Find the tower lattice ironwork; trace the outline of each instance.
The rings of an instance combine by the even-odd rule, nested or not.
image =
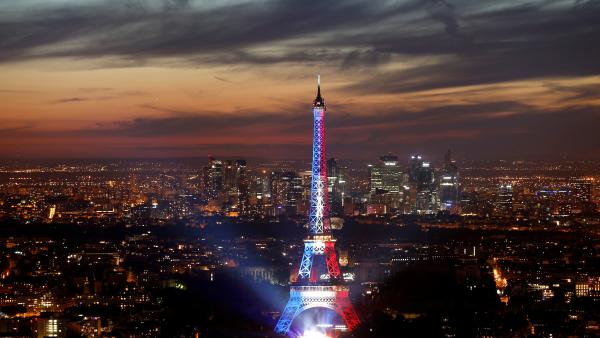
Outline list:
[[[335,247],[335,240],[331,233],[329,214],[325,132],[325,118],[326,106],[320,91],[320,78],[318,75],[317,80],[318,88],[317,95],[313,103],[313,113],[314,123],[312,169],[310,203],[309,226],[309,234],[304,241],[304,250],[299,269],[297,281],[290,286],[290,298],[275,328],[276,333],[287,334],[295,317],[304,311],[313,308],[325,308],[333,310],[341,316],[345,323],[348,330],[355,328],[359,323],[359,319],[349,299],[349,288],[344,283],[340,269]]]

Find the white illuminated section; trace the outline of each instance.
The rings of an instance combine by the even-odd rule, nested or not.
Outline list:
[[[335,298],[337,292],[333,291],[304,291],[304,296],[308,298],[324,298],[322,299],[331,298]]]

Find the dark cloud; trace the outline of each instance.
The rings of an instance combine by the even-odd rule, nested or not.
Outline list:
[[[590,107],[575,107],[564,109],[543,111],[523,103],[507,101],[449,105],[415,111],[390,110],[364,115],[339,110],[328,112],[328,143],[329,155],[344,158],[373,158],[381,152],[391,151],[400,154],[407,154],[416,151],[431,155],[449,147],[459,150],[469,158],[505,158],[509,159],[528,158],[558,158],[565,156],[572,158],[599,158],[600,154],[596,146],[600,143],[600,136],[595,131],[600,112]],[[40,131],[33,128],[19,129],[3,132],[1,137],[33,137],[52,138],[59,135],[63,138],[76,138],[97,139],[102,143],[111,144],[111,140],[128,138],[131,142],[118,142],[139,154],[136,149],[143,153],[165,154],[170,152],[178,154],[203,153],[256,156],[271,156],[300,158],[309,157],[311,137],[311,114],[306,112],[288,115],[253,111],[246,111],[228,114],[205,112],[178,112],[170,116],[159,118],[142,117],[131,120],[98,125],[94,127],[73,131]],[[156,142],[157,138],[170,141]]]
[[[586,107],[576,107],[566,110],[543,112],[517,102],[508,101],[466,105],[453,105],[412,112],[382,112],[375,116],[363,116],[340,112],[331,114],[328,122],[329,152],[330,156],[368,158],[378,155],[373,153],[376,148],[399,153],[408,153],[416,151],[432,154],[448,147],[459,149],[471,158],[557,158],[571,153],[573,157],[594,158],[600,156],[596,146],[600,141],[600,137],[595,131],[600,112]],[[136,120],[118,127],[111,132],[121,135],[142,136],[184,133],[202,135],[226,135],[232,130],[242,130],[249,135],[247,141],[239,144],[220,144],[207,146],[206,151],[231,153],[238,151],[256,156],[273,153],[266,149],[276,149],[278,153],[294,157],[298,154],[306,154],[310,151],[311,123],[308,113],[286,116],[254,113],[250,116],[238,117],[178,117],[163,119]],[[258,134],[264,131],[256,120],[269,120],[268,132],[281,137],[301,136],[304,141],[300,145],[287,143],[266,145],[253,143],[251,129],[258,128]]]
[[[576,76],[586,76],[600,74],[600,45],[595,42],[600,32],[600,21],[595,19],[600,15],[600,8],[594,8],[584,11],[577,11],[570,9],[546,9],[539,7],[524,7],[475,15],[468,18],[470,25],[468,33],[472,38],[468,43],[455,44],[446,36],[440,35],[422,36],[418,38],[399,38],[397,46],[382,47],[382,50],[408,54],[424,54],[428,52],[443,55],[438,62],[391,73],[380,74],[366,81],[370,84],[359,83],[353,84],[349,88],[363,92],[404,92],[458,86],[484,84],[516,80]]]
[[[27,132],[32,126],[31,124],[18,124],[20,125],[13,126],[9,126],[0,128],[0,134],[3,134],[12,135],[16,133],[23,132],[23,131]]]
[[[165,117],[140,117],[132,120],[98,124],[96,128],[67,132],[73,135],[86,135],[106,137],[138,137],[143,138],[154,137],[192,135],[207,136],[230,136],[260,134],[267,132],[282,136],[303,135],[310,141],[312,122],[310,113],[289,114],[253,111],[245,111],[228,113],[216,112],[189,112],[146,105],[142,107],[172,114]],[[498,112],[507,112],[520,113],[532,108],[524,104],[511,101],[500,101],[485,103],[441,106],[417,111],[405,111],[398,109],[379,111],[373,115],[360,115],[341,109],[329,114],[329,131],[332,137],[355,133],[354,128],[361,128],[364,133],[381,133],[380,127],[392,128],[396,132],[403,132],[415,127],[428,129],[432,131],[440,131],[448,126],[471,121],[480,121],[496,118]],[[304,108],[298,108],[293,110],[300,112]]]
[[[459,35],[459,25],[458,20],[456,16],[454,6],[448,2],[444,0],[428,0],[426,4],[426,8],[432,19],[442,22],[444,24],[446,32],[452,35]]]
[[[227,83],[233,83],[233,82],[225,78],[217,76],[213,76],[213,78],[219,81]]]
[[[130,2],[123,6],[107,3],[78,4],[25,11],[21,17],[5,18],[0,21],[0,60],[11,61],[18,59],[32,57],[65,56],[79,57],[94,56],[120,56],[128,58],[141,59],[163,56],[188,56],[199,53],[234,52],[256,44],[275,42],[311,34],[315,34],[362,23],[366,24],[374,22],[387,11],[398,6],[370,6],[365,3],[350,1],[270,1],[266,3],[242,3],[223,7],[205,8],[188,5],[186,9],[173,11],[170,4],[158,9],[151,9],[144,3]],[[35,50],[41,47],[56,47],[46,51]],[[68,46],[60,47],[63,42],[74,42]]]
[[[458,6],[444,0],[410,1],[406,3],[338,1],[273,1],[263,3],[243,3],[220,7],[205,8],[182,1],[167,1],[151,8],[145,3],[131,2],[121,6],[110,3],[75,4],[26,10],[21,17],[3,16],[0,20],[0,61],[11,61],[37,57],[118,57],[127,65],[138,65],[157,57],[181,57],[186,62],[237,64],[269,64],[287,62],[337,64],[343,69],[384,64],[394,56],[440,55],[439,62],[376,77],[378,86],[355,86],[374,91],[396,92],[543,77],[600,74],[600,45],[596,43],[600,28],[600,6],[584,5],[547,6],[543,3],[516,4],[498,9],[481,7],[459,16],[459,9],[465,6],[460,1]],[[252,47],[263,45],[274,47],[277,53],[258,53]],[[286,43],[299,37],[307,41],[293,47]],[[436,21],[443,24],[443,31],[431,24]]]
[[[465,157],[475,157],[489,159],[505,158],[510,159],[520,158],[535,159],[558,159],[562,158],[577,159],[596,159],[600,157],[600,152],[597,146],[600,142],[600,136],[595,131],[595,127],[600,119],[600,115],[597,109],[586,107],[574,107],[563,111],[542,112],[516,115],[509,118],[490,121],[473,127],[481,129],[481,135],[474,139],[462,139],[447,140],[448,145],[463,152]],[[434,142],[425,141],[424,146],[431,150]],[[465,124],[464,128],[470,128],[471,126]]]
[[[262,3],[242,3],[210,7],[185,1],[162,1],[153,6],[148,2],[129,1],[120,5],[110,2],[79,3],[70,5],[37,7],[20,11],[20,15],[5,15],[0,17],[0,62],[43,57],[112,57],[120,59],[111,65],[131,66],[144,64],[158,57],[179,57],[181,62],[219,64],[271,64],[285,62],[316,64],[336,64],[343,69],[377,66],[407,55],[411,57],[438,55],[437,62],[391,73],[379,74],[368,82],[374,86],[358,84],[352,88],[370,91],[396,92],[534,78],[600,74],[600,45],[596,42],[600,29],[600,7],[586,3],[548,6],[543,2],[505,4],[501,9],[488,8],[482,3],[476,7],[470,2],[438,0],[412,1],[402,3],[325,0],[293,1],[272,0]],[[258,46],[270,46],[270,51],[266,53],[252,49]],[[444,24],[442,29],[436,26],[435,21]],[[465,7],[471,9],[465,13],[460,12]]]
[[[160,145],[154,146],[150,145],[126,146],[125,150],[129,152],[133,152],[137,154],[141,157],[147,156],[154,157],[158,154],[166,154],[169,156],[178,156],[178,154],[182,154],[186,156],[191,153],[201,156],[208,154],[219,156],[223,155],[229,157],[247,158],[256,156],[261,157],[267,154],[269,158],[310,158],[310,148],[303,144],[289,144],[285,143],[277,144],[264,143],[252,144],[205,144],[201,143],[181,146],[179,145]]]
[[[381,153],[388,151],[403,154],[418,152],[433,155],[449,147],[459,150],[465,158],[491,159],[505,158],[510,159],[544,159],[575,158],[596,159],[600,157],[600,151],[597,146],[600,142],[600,136],[595,130],[600,118],[600,111],[594,107],[576,107],[544,111],[518,103],[500,102],[496,108],[492,102],[484,104],[460,105],[445,106],[420,111],[405,115],[380,117],[373,120],[367,118],[336,118],[331,120],[329,150],[339,156],[374,158],[374,149],[379,149]],[[356,126],[350,129],[342,128],[340,124]]]
[[[77,97],[72,97],[70,98],[66,98],[57,100],[52,103],[66,103],[77,102],[86,101],[89,99]]]
[[[215,112],[203,112],[199,114],[181,114],[160,118],[150,118],[142,117],[127,121],[114,122],[109,124],[99,124],[98,128],[76,131],[75,134],[109,137],[117,136],[122,137],[153,137],[195,135],[204,137],[209,136],[237,136],[232,131],[237,130],[250,135],[253,129],[260,132],[264,127],[271,131],[283,126],[290,128],[300,127],[304,130],[310,130],[310,120],[299,118],[299,116],[257,112],[237,113],[226,114]],[[269,125],[263,122],[269,120]]]
[[[455,0],[411,0],[403,2],[383,1],[326,0],[201,3],[179,0],[59,2],[30,4],[25,0],[11,3],[0,15],[0,63],[56,57],[93,59],[111,67],[151,65],[238,66],[257,66],[289,63],[344,72],[344,79],[352,79],[344,89],[356,95],[385,93],[389,94],[534,79],[545,89],[556,93],[556,100],[563,108],[543,108],[513,101],[475,102],[450,106],[444,101],[453,89],[446,89],[443,94],[430,94],[430,102],[440,106],[414,111],[399,107],[357,113],[350,103],[331,110],[330,131],[332,153],[371,157],[373,149],[430,152],[448,146],[459,148],[475,157],[553,156],[572,152],[599,157],[597,132],[592,128],[599,122],[597,107],[584,102],[598,97],[600,91],[592,85],[559,85],[557,79],[600,75],[600,19],[599,1],[549,2],[544,0],[499,2]],[[137,141],[155,137],[209,137],[246,136],[249,143],[255,135],[281,137],[280,145],[259,142],[254,145],[233,144],[209,145],[201,141],[184,145],[137,145],[148,152],[173,149],[199,151],[212,147],[215,151],[236,149],[252,151],[290,148],[295,153],[311,141],[311,118],[300,104],[289,107],[291,98],[285,98],[287,110],[298,114],[255,111],[237,111],[231,113],[180,111],[145,105],[170,116],[159,118],[141,117],[74,131],[42,132],[27,128],[5,128],[0,137],[31,136],[52,137],[130,138]],[[142,92],[123,92],[100,88],[80,88],[73,96],[60,99],[53,103],[71,103],[146,94]],[[378,67],[404,60],[409,67]],[[303,141],[302,147],[284,140],[291,136]],[[0,91],[8,95],[27,92],[8,88]],[[231,82],[230,77],[214,76],[215,81]],[[472,87],[472,91],[481,94],[481,87]]]
[[[106,96],[102,97],[73,97],[65,98],[53,101],[51,102],[56,104],[65,103],[73,103],[89,101],[102,101],[116,98],[116,96]]]
[[[387,63],[391,58],[391,53],[381,52],[371,49],[363,51],[361,50],[356,50],[348,53],[342,56],[342,62],[341,66],[342,70],[351,68],[370,67],[381,64]]]
[[[95,92],[105,92],[114,90],[114,88],[104,87],[86,87],[82,88],[79,88],[79,91],[84,92],[94,93]]]

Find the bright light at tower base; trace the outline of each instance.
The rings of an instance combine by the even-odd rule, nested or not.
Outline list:
[[[330,338],[330,337],[321,332],[312,330],[306,330],[300,338]]]

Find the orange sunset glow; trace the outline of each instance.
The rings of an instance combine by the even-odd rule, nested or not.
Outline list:
[[[307,16],[305,6],[282,6],[278,3],[229,2],[220,4],[181,1],[108,3],[104,2],[22,1],[3,5],[0,59],[0,156],[5,158],[160,157],[204,156],[209,153],[266,157],[305,157],[311,138],[307,111],[315,90],[314,75],[320,71],[329,105],[331,148],[336,156],[370,157],[384,148],[430,152],[450,146],[477,158],[518,156],[593,158],[600,156],[593,127],[598,122],[599,48],[591,39],[600,27],[594,17],[599,7],[567,2],[549,6],[508,1],[501,6],[479,3],[449,4],[445,2],[370,4],[366,2],[317,2]],[[512,12],[511,23],[502,20]]]

